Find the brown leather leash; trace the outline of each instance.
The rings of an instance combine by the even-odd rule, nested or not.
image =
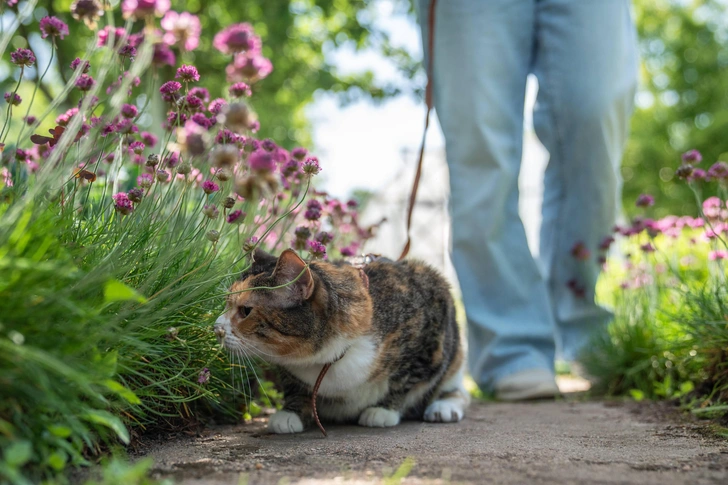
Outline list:
[[[428,13],[428,49],[425,55],[429,54],[429,61],[426,66],[427,74],[427,81],[425,93],[426,110],[424,130],[418,158],[417,167],[409,199],[406,228],[407,240],[402,252],[397,261],[403,260],[409,254],[411,243],[411,229],[413,212],[421,177],[426,138],[429,125],[429,119],[433,104],[433,77],[434,47],[435,7],[438,0],[431,0]],[[325,437],[327,437],[327,433],[320,420],[317,412],[316,401],[319,388],[324,377],[332,365],[344,357],[345,353],[333,361],[324,365],[319,374],[314,386],[312,394],[312,407],[314,420]],[[352,266],[358,269],[361,277],[368,291],[369,288],[369,280],[363,269],[370,262],[374,260],[373,255],[366,255],[363,262]]]
[[[411,229],[413,212],[422,172],[423,161],[427,132],[429,127],[429,119],[433,104],[433,75],[434,49],[435,15],[435,7],[438,0],[431,0],[429,7],[428,20],[428,51],[424,54],[429,55],[429,61],[426,66],[427,72],[427,81],[425,93],[426,110],[425,123],[418,159],[416,173],[412,187],[408,205],[406,229],[407,240],[402,252],[397,261],[403,260],[409,254],[411,243]]]

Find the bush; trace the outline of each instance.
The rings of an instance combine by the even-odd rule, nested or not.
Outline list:
[[[272,67],[260,54],[260,41],[248,24],[232,25],[216,36],[214,45],[226,55],[231,51],[229,98],[212,100],[198,84],[206,78],[191,65],[180,65],[174,80],[160,78],[158,66],[186,53],[188,37],[200,34],[182,29],[178,14],[159,12],[165,2],[122,2],[126,26],[101,25],[96,11],[79,12],[77,1],[72,9],[75,18],[85,20],[90,30],[88,55],[66,67],[70,80],[49,106],[34,106],[35,92],[49,69],[35,64],[35,56],[23,46],[10,53],[18,84],[9,94],[0,137],[2,151],[2,189],[0,200],[0,471],[2,478],[18,485],[40,480],[61,481],[69,467],[90,464],[98,454],[151,428],[194,424],[206,416],[226,420],[260,409],[259,404],[275,406],[276,393],[258,375],[250,356],[235,356],[234,366],[220,350],[210,330],[212,322],[222,312],[229,285],[250,262],[249,254],[258,246],[277,252],[290,245],[317,258],[354,252],[371,231],[358,227],[355,202],[344,203],[312,190],[311,179],[320,169],[317,159],[301,148],[288,152],[271,141],[254,138],[258,124],[248,98]],[[38,24],[51,58],[68,29],[62,20],[46,16]],[[125,468],[114,461],[107,468],[107,476],[131,476],[142,484],[144,467]],[[64,98],[78,106],[56,116],[55,109]],[[14,105],[16,93],[29,93],[29,101]],[[157,29],[157,16],[173,19]],[[15,34],[6,29],[0,46]],[[246,397],[236,389],[236,373]]]
[[[680,398],[699,414],[725,413],[728,400],[728,308],[726,304],[726,263],[728,252],[725,235],[728,230],[728,207],[726,203],[728,168],[723,162],[716,163],[706,172],[696,167],[703,157],[693,150],[685,154],[676,174],[686,179],[698,202],[699,218],[670,216],[657,220],[648,218],[654,200],[649,196],[642,195],[637,201],[644,215],[635,218],[628,227],[616,228],[623,238],[619,252],[608,261],[606,274],[597,288],[601,301],[615,310],[615,319],[604,334],[597,335],[583,356],[586,371],[596,379],[597,391],[614,395],[627,394],[637,398]],[[704,188],[720,194],[702,201]]]

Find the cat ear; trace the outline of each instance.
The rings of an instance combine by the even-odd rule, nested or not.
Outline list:
[[[259,248],[255,248],[252,259],[254,264],[261,266],[267,266],[276,263],[277,259],[276,257]]]
[[[279,256],[277,264],[273,273],[273,278],[279,286],[296,280],[285,288],[292,299],[299,303],[310,298],[313,293],[314,287],[314,281],[310,270],[302,259],[292,249],[287,249]]]

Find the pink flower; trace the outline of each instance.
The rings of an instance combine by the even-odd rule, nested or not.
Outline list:
[[[19,66],[30,67],[34,65],[36,61],[36,58],[31,50],[27,49],[18,48],[15,52],[11,53],[11,62],[14,64]]]
[[[263,79],[269,75],[274,69],[270,60],[257,53],[251,54],[245,54],[237,54],[233,60],[233,63],[227,66],[226,70],[228,81],[232,82],[245,81],[252,83]]]
[[[70,68],[75,71],[79,66],[83,63],[82,73],[85,74],[89,72],[90,68],[90,63],[87,61],[83,61],[79,58],[77,56],[70,64]]]
[[[205,129],[209,129],[213,125],[213,121],[208,118],[202,113],[196,113],[192,115],[191,120],[193,122],[199,126]]]
[[[204,215],[210,219],[216,219],[219,215],[219,210],[214,204],[210,204],[208,205],[204,205],[203,209],[202,211]]]
[[[131,119],[136,117],[138,114],[138,110],[136,106],[129,104],[124,104],[121,109],[121,114],[123,117]]]
[[[250,97],[252,93],[249,85],[243,82],[239,82],[231,85],[229,89],[230,95],[235,98],[244,97]]]
[[[8,104],[15,106],[20,105],[22,101],[22,99],[18,94],[11,92],[7,92],[4,94],[4,98]]]
[[[317,241],[321,243],[322,244],[326,245],[332,241],[333,237],[329,232],[323,231],[316,234],[315,239]]]
[[[340,252],[342,256],[347,257],[351,257],[355,255],[356,254],[356,250],[354,246],[352,245],[348,246],[347,246],[340,248]]]
[[[570,252],[572,256],[576,259],[581,261],[585,261],[589,259],[592,254],[583,242],[575,243]]]
[[[141,202],[144,192],[141,188],[131,188],[128,193],[128,197],[133,203],[137,203]]]
[[[240,210],[236,210],[227,215],[227,219],[226,217],[227,222],[232,224],[240,219],[245,217],[245,214]]]
[[[599,250],[605,251],[609,249],[614,242],[615,241],[614,237],[610,236],[606,236],[602,241],[599,246]]]
[[[134,209],[132,202],[128,197],[127,193],[121,192],[116,194],[112,197],[114,201],[114,209],[123,216],[131,213]]]
[[[165,170],[160,169],[156,171],[156,177],[159,182],[165,183],[169,181],[170,179],[170,174],[169,172]]]
[[[114,46],[119,45],[120,41],[126,34],[126,30],[122,27],[113,28],[108,25],[98,32],[98,47],[102,47],[107,45],[110,38],[113,34],[114,40]]]
[[[706,171],[703,170],[695,167],[687,177],[688,182],[689,181],[701,181],[706,179],[707,175]]]
[[[258,172],[272,172],[275,168],[275,162],[271,153],[267,151],[263,150],[257,150],[251,154],[248,160],[249,165],[252,170]]]
[[[198,383],[203,385],[208,383],[211,374],[208,368],[203,368],[200,372],[198,376]]]
[[[204,110],[204,105],[201,99],[196,96],[190,95],[185,96],[184,108],[191,112],[199,111]]]
[[[701,153],[697,150],[693,149],[686,152],[682,154],[682,162],[688,164],[697,164],[702,161],[702,157]]]
[[[147,189],[151,187],[153,183],[153,179],[154,180],[152,175],[147,173],[143,173],[137,177],[137,185],[143,189]]]
[[[129,145],[129,149],[134,153],[138,155],[142,154],[145,148],[145,144],[142,142],[138,141],[134,141]]]
[[[41,19],[39,25],[41,33],[41,37],[45,39],[50,35],[52,38],[59,37],[62,41],[65,36],[69,34],[68,26],[59,19],[53,16],[46,16]]]
[[[118,54],[121,57],[127,57],[131,60],[132,60],[136,57],[137,53],[137,49],[133,46],[131,44],[127,44],[119,49]]]
[[[251,52],[256,53],[260,50],[261,44],[260,38],[254,35],[252,26],[248,23],[232,24],[214,36],[213,44],[214,47],[224,54],[232,54],[240,52]]]
[[[189,90],[189,96],[193,96],[198,98],[205,103],[209,102],[210,97],[210,93],[206,88],[200,87],[196,87]]]
[[[309,241],[308,244],[310,253],[313,258],[318,259],[326,259],[326,250],[325,246],[321,243],[317,241]]]
[[[188,12],[177,13],[177,12],[170,10],[164,16],[161,21],[161,26],[165,31],[163,38],[163,42],[170,46],[178,46],[188,51],[192,51],[198,47],[201,31],[201,25],[198,17]]]
[[[291,155],[295,160],[301,161],[305,158],[308,152],[309,151],[305,148],[301,147],[297,147],[292,150]]]
[[[83,74],[78,77],[75,84],[76,88],[83,92],[86,92],[92,89],[92,88],[96,83],[92,77],[87,74]]]
[[[586,289],[575,279],[570,279],[566,284],[567,288],[571,290],[575,297],[580,298],[584,298],[586,295]]]
[[[323,208],[320,202],[315,199],[311,199],[307,205],[307,209],[304,214],[304,217],[308,220],[314,221],[320,219],[322,212],[321,212]]]
[[[217,98],[210,103],[208,107],[208,110],[212,113],[218,116],[227,105],[227,101],[221,98]]]
[[[303,169],[304,173],[311,176],[320,173],[321,169],[317,157],[309,157],[303,164]]]
[[[714,196],[709,198],[704,201],[702,206],[704,215],[709,219],[715,219],[719,218],[723,203],[719,198]]]
[[[165,65],[172,66],[176,66],[176,57],[173,51],[166,44],[160,43],[154,45],[154,48],[152,60],[153,65],[160,67]]]
[[[654,205],[654,197],[648,194],[642,194],[637,198],[636,202],[636,206],[639,207],[650,207]]]
[[[202,188],[206,195],[207,194],[211,194],[215,192],[219,191],[219,185],[214,182],[210,180],[205,180],[202,184]]]
[[[142,19],[149,16],[155,16],[160,17],[166,13],[171,7],[170,0],[123,0],[122,5],[122,11],[124,18],[134,17],[136,19]]]
[[[709,260],[714,261],[719,260],[723,260],[728,259],[728,251],[722,250],[714,250],[716,251],[711,251],[709,254]]]
[[[640,247],[643,252],[647,253],[651,253],[655,251],[655,247],[649,242],[648,243],[642,244]]]
[[[710,167],[706,175],[711,179],[716,179],[720,181],[728,179],[728,164],[725,162],[719,161],[721,162],[717,162]]]
[[[168,81],[161,86],[159,90],[161,94],[171,94],[176,93],[183,87],[180,83],[176,81]]]
[[[183,82],[196,82],[200,80],[200,76],[195,66],[189,65],[183,65],[179,68],[178,68],[174,79],[179,79]]]

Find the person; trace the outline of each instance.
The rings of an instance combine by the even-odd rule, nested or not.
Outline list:
[[[616,219],[621,188],[620,162],[628,131],[637,80],[637,43],[628,0],[440,0],[435,4],[432,66],[434,106],[444,133],[449,171],[454,265],[459,280],[468,321],[469,368],[477,385],[504,401],[556,396],[559,392],[555,382],[554,362],[557,348],[564,359],[574,360],[591,333],[607,323],[612,315],[595,303],[594,294],[600,267],[601,246],[610,235]],[[533,117],[536,134],[550,154],[545,177],[538,261],[531,255],[518,209],[518,180],[522,152],[525,88],[529,72],[537,76],[539,88]],[[430,0],[415,0],[425,47],[427,51]]]

